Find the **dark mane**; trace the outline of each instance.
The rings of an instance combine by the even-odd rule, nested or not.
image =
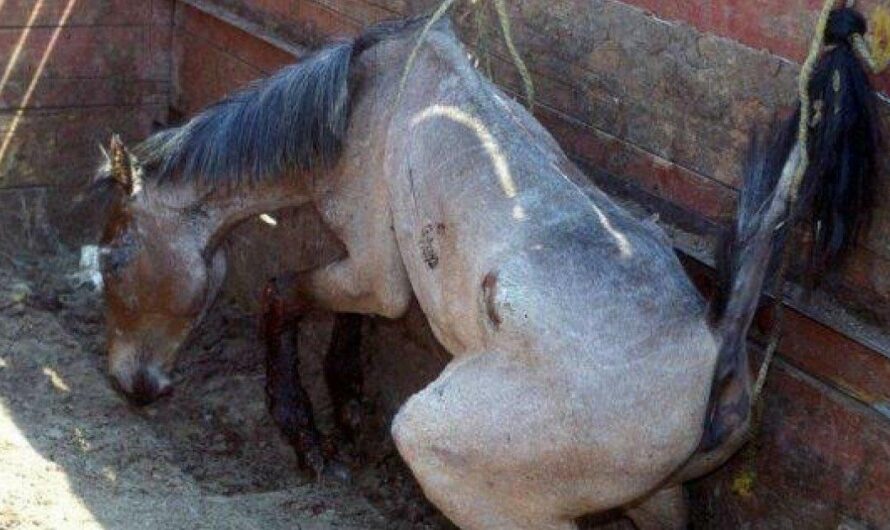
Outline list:
[[[259,180],[276,177],[290,170],[308,170],[319,165],[329,164],[337,158],[346,129],[349,107],[347,82],[353,47],[351,42],[333,45],[296,64],[285,67],[267,79],[256,82],[209,107],[181,127],[156,134],[144,142],[135,152],[159,181],[197,178],[209,183],[232,182],[247,179]]]
[[[355,40],[337,43],[322,49],[300,62],[283,68],[268,78],[260,80],[212,105],[180,127],[161,131],[135,147],[133,151],[147,171],[147,177],[162,183],[187,179],[208,184],[238,184],[277,177],[331,165],[338,159],[347,128],[350,109],[349,73],[353,58],[383,40],[419,26],[425,17],[384,22],[371,27]]]

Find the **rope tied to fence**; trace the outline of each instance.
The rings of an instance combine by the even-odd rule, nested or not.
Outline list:
[[[530,111],[534,108],[535,91],[532,76],[526,64],[518,50],[514,42],[506,0],[469,0],[476,10],[485,10],[485,1],[491,1],[494,7],[503,40],[512,61],[517,70],[522,81],[527,104]],[[443,0],[433,12],[419,33],[417,40],[407,59],[403,72],[396,99],[398,103],[408,80],[409,76],[420,50],[423,45],[430,30],[457,4],[459,0]]]

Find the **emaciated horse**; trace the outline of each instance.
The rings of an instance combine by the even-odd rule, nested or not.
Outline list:
[[[744,341],[767,271],[775,227],[784,219],[783,196],[771,190],[789,179],[798,158],[788,145],[779,164],[753,164],[749,182],[766,182],[742,200],[745,238],[738,244],[731,293],[719,322],[709,321],[706,301],[691,284],[664,234],[655,225],[640,223],[601,192],[585,193],[578,184],[585,178],[537,121],[476,71],[447,21],[431,30],[404,85],[403,66],[416,43],[417,21],[381,24],[353,41],[337,44],[211,107],[180,128],[160,133],[129,152],[117,141],[101,177],[120,191],[103,236],[110,372],[122,391],[143,404],[166,394],[178,349],[212,302],[225,274],[226,260],[219,243],[236,224],[264,212],[311,202],[348,251],[344,260],[298,276],[287,296],[294,306],[399,318],[416,296],[434,332],[454,358],[438,379],[405,403],[391,425],[394,441],[428,496],[453,522],[466,529],[572,529],[580,515],[622,508],[640,528],[681,528],[686,522],[681,482],[714,469],[740,445],[748,418],[750,390]],[[710,413],[705,420],[719,357],[720,366]]]

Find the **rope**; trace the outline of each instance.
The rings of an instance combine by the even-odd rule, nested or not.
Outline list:
[[[418,54],[431,28],[445,15],[455,2],[457,0],[444,0],[433,13],[422,29],[415,44],[408,57],[403,72],[396,99],[396,104],[401,101],[401,97],[407,82],[408,78]]]
[[[809,153],[807,149],[811,114],[811,105],[809,87],[811,79],[822,49],[829,16],[837,0],[826,0],[816,25],[816,33],[811,42],[807,58],[802,67],[798,85],[801,113],[798,131],[798,142],[802,149],[800,162],[792,186],[788,202],[792,207],[796,204],[798,191],[804,175],[808,169],[809,161]]]
[[[503,38],[511,58],[522,80],[529,110],[533,110],[535,93],[532,77],[528,68],[517,49],[514,42],[506,0],[492,0],[495,8]],[[436,9],[420,32],[418,38],[407,59],[400,82],[396,100],[396,104],[400,101],[410,73],[419,52],[431,28],[456,4],[458,0],[443,0]],[[475,8],[481,11],[486,8],[480,4]],[[478,15],[477,26],[482,15]]]
[[[505,0],[494,0],[495,7],[499,20],[503,37],[506,45],[513,61],[523,81],[525,91],[529,110],[533,110],[535,94],[533,81],[529,71],[521,56],[517,50],[512,37],[509,15],[507,9]]]

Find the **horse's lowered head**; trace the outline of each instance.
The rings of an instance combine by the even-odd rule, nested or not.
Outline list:
[[[191,330],[215,297],[225,273],[225,260],[220,252],[205,256],[207,236],[197,218],[203,214],[168,202],[168,193],[148,193],[145,184],[146,169],[115,135],[106,154],[107,161],[99,172],[96,185],[108,187],[112,197],[105,226],[101,236],[100,259],[105,298],[109,371],[115,386],[136,405],[149,404],[172,390],[170,375],[177,353]]]
[[[102,272],[105,288],[110,373],[117,387],[135,403],[149,403],[171,390],[170,376],[178,351],[216,297],[225,274],[225,257],[219,244],[229,230],[247,218],[308,202],[312,179],[309,175],[321,174],[336,162],[347,128],[349,108],[349,68],[354,55],[380,39],[368,37],[360,43],[337,43],[229,96],[203,111],[181,126],[156,133],[130,150],[115,136],[95,184],[115,198],[106,207],[108,217],[101,240]]]

